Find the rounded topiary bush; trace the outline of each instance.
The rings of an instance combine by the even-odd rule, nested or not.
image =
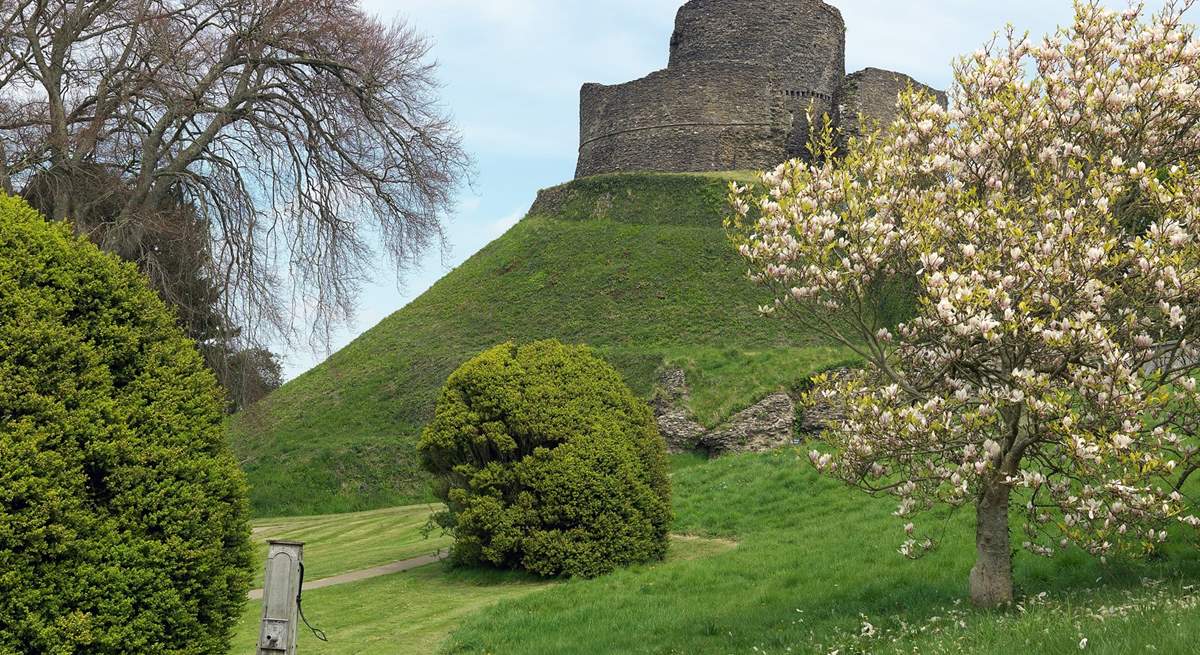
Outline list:
[[[0,654],[206,654],[227,652],[230,631],[246,600],[251,553],[244,479],[224,440],[221,392],[194,347],[178,329],[171,314],[134,267],[105,254],[60,223],[50,223],[19,200],[0,194]]]
[[[464,364],[450,376],[419,445],[424,465],[438,480],[436,491],[449,507],[440,520],[456,536],[451,556],[455,562],[524,569],[545,576],[596,576],[627,564],[660,559],[665,555],[671,514],[664,445],[648,405],[634,396],[614,369],[585,347],[543,341],[520,346],[505,344],[492,348]]]

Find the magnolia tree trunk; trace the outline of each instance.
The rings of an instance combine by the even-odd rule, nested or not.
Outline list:
[[[1010,488],[1002,484],[994,484],[985,489],[977,502],[977,559],[970,575],[970,593],[972,602],[977,606],[987,608],[1010,603],[1013,599],[1012,566],[1008,516]]]

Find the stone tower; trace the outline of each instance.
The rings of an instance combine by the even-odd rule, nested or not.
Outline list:
[[[802,155],[810,133],[805,112],[812,106],[815,115],[850,116],[846,127],[856,131],[859,112],[882,121],[894,115],[896,93],[913,81],[905,75],[870,68],[850,76],[845,75],[845,26],[839,10],[819,0],[690,0],[678,11],[667,68],[635,81],[617,85],[585,84],[581,91],[580,151],[576,177],[619,171],[702,171],[771,168],[788,158]]]

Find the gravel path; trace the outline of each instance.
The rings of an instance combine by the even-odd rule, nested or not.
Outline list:
[[[309,590],[349,583],[401,572],[428,565],[440,561],[448,555],[448,551],[442,550],[434,554],[422,556],[374,567],[349,572],[326,578],[304,582],[303,589]],[[255,589],[248,592],[248,598],[252,600],[261,600],[263,589]]]

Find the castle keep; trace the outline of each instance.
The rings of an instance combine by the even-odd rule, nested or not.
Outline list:
[[[642,79],[618,85],[585,84],[581,91],[580,149],[576,177],[612,172],[644,170],[677,172],[771,168],[784,160],[804,154],[809,134],[806,112],[812,103],[815,117],[827,113],[843,133],[857,133],[859,115],[885,123],[894,119],[896,95],[910,84],[927,89],[904,74],[873,68],[845,75],[845,26],[839,10],[819,0],[690,0],[679,10],[671,42],[668,67]]]

